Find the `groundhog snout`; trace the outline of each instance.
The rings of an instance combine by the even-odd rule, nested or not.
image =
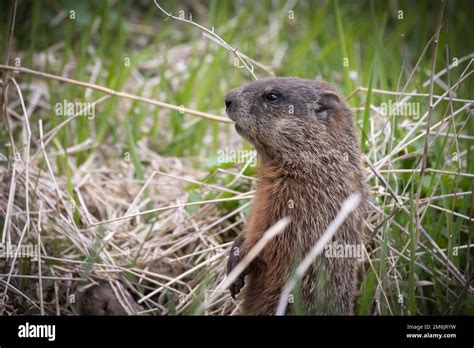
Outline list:
[[[226,110],[227,112],[232,105],[233,99],[231,96],[231,93],[227,94],[229,95],[226,95],[225,100]]]
[[[241,103],[239,102],[240,96],[240,92],[236,89],[230,91],[225,97],[226,113],[232,120],[236,121],[237,116],[236,113],[238,110]]]

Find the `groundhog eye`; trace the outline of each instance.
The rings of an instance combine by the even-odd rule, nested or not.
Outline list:
[[[280,98],[279,95],[273,92],[269,92],[271,93],[266,94],[265,99],[268,101],[272,102],[278,100]]]

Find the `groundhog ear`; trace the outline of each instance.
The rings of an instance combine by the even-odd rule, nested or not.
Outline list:
[[[316,100],[313,105],[314,110],[317,116],[326,118],[330,117],[333,113],[341,108],[341,101],[338,95],[331,91],[322,91],[318,96]]]

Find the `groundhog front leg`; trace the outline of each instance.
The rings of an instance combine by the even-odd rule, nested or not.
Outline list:
[[[230,253],[227,264],[227,275],[240,263],[244,256],[242,245],[244,244],[245,239],[243,234],[240,234],[235,240],[230,251]],[[236,294],[238,294],[245,284],[245,277],[250,270],[248,266],[237,278],[229,287],[230,293],[231,291],[231,296],[235,299]]]

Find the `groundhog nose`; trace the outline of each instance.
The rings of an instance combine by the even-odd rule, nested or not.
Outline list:
[[[228,94],[225,98],[226,111],[227,109],[228,111],[231,106],[233,101],[233,100],[232,96],[230,95],[232,94]]]
[[[238,92],[237,94],[236,90],[231,90],[225,97],[226,112],[227,110],[228,112],[231,107],[232,106],[236,104],[237,96]]]

